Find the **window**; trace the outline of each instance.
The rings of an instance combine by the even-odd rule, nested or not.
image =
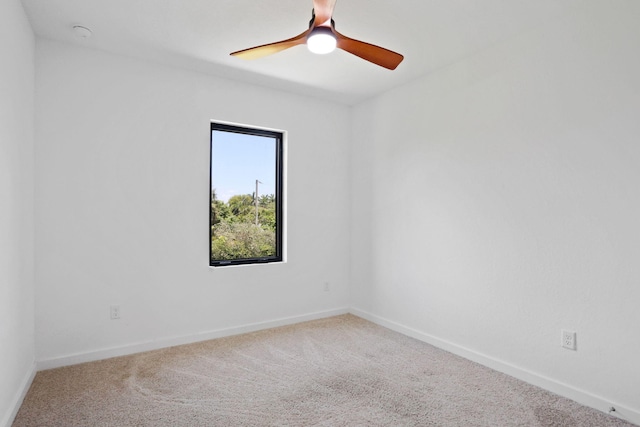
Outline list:
[[[276,262],[283,261],[283,132],[219,123],[211,123],[210,164],[210,266],[217,266]]]

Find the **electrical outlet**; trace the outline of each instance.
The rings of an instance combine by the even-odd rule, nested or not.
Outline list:
[[[576,351],[576,332],[564,330],[562,330],[561,333],[561,343],[562,347],[572,350]]]
[[[110,316],[111,320],[116,320],[121,318],[121,313],[120,306],[118,305],[113,305],[111,306],[110,307]]]

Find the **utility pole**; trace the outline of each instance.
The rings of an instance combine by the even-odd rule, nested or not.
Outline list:
[[[260,181],[256,179],[255,198],[255,225],[258,226],[258,185],[262,183]]]

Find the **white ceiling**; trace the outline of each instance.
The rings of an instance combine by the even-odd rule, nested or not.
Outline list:
[[[322,56],[312,54],[302,45],[269,57],[248,61],[229,56],[230,52],[295,36],[305,30],[311,17],[312,0],[22,0],[36,34],[43,37],[164,63],[242,81],[353,104],[395,87],[522,33],[531,30],[580,6],[584,0],[338,0],[333,14],[337,30],[347,36],[381,46],[402,53],[406,58],[395,71],[389,71],[342,51]],[[75,24],[92,29],[93,36],[86,40],[76,38],[72,29]]]

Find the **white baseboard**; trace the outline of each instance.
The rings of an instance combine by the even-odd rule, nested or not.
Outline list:
[[[115,357],[122,356],[180,345],[189,344],[202,341],[246,333],[318,319],[349,313],[349,309],[345,307],[337,309],[283,318],[228,328],[209,331],[183,336],[163,338],[157,340],[141,342],[124,346],[102,349],[89,352],[73,354],[55,358],[39,360],[37,364],[38,370],[45,370]]]
[[[11,426],[30,387],[34,379],[37,370],[35,360],[32,364],[31,369],[26,374],[20,386],[9,407],[10,409],[0,422],[0,427],[9,427]]]
[[[436,337],[356,308],[351,307],[350,313],[392,330],[427,343],[462,357],[546,390],[602,412],[608,413],[610,408],[614,406],[615,410],[611,415],[629,422],[640,425],[640,411],[620,405],[605,398],[514,365]]]

